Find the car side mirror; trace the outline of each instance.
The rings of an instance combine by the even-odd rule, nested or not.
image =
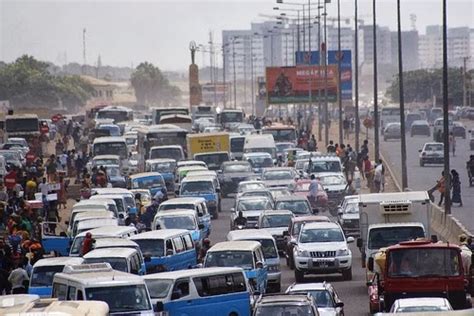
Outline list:
[[[290,240],[290,244],[295,245],[297,244],[297,242],[295,238],[291,238]]]
[[[346,243],[353,243],[355,241],[354,237],[350,236],[349,236],[346,241],[348,242]]]
[[[344,303],[342,302],[338,302],[335,304],[336,308],[343,308],[344,307]]]
[[[163,302],[157,302],[156,305],[156,312],[163,312],[164,310],[164,306]]]
[[[200,223],[202,224],[198,224],[198,229],[201,229],[199,230],[204,229],[205,225],[204,227],[204,224]]]
[[[339,210],[337,214],[339,215],[337,216],[342,216],[343,215],[343,211],[341,210]]]
[[[367,267],[369,271],[373,272],[374,268],[374,259],[373,257],[369,257],[368,260],[368,265]]]
[[[363,243],[361,238],[357,238],[356,244],[358,248],[362,248]]]
[[[420,153],[423,151],[421,149],[417,151]]]
[[[235,208],[231,208],[230,210],[231,212],[235,212]]]
[[[289,236],[289,232],[288,231],[284,231],[283,234],[283,236],[288,237]]]

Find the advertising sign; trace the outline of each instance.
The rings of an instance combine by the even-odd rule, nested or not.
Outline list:
[[[266,67],[266,74],[267,104],[282,104],[309,103],[310,99],[310,90],[311,92],[311,102],[318,102],[318,95],[320,92],[321,101],[324,100],[324,86],[325,82],[324,75],[324,67],[316,66],[297,66],[295,67]],[[337,99],[337,66],[329,65],[327,69],[327,93],[329,102],[335,102]]]
[[[352,57],[351,50],[341,50],[341,90],[342,100],[352,100]],[[319,51],[312,51],[311,53],[302,51],[297,51],[299,52],[295,52],[296,56],[296,64],[299,65],[311,64],[312,65],[319,65]],[[338,50],[328,50],[328,65],[338,65]]]

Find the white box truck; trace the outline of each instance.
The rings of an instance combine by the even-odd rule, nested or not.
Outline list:
[[[359,206],[360,238],[357,239],[357,245],[362,254],[362,267],[366,267],[369,258],[374,256],[380,248],[386,247],[397,244],[400,242],[430,236],[431,203],[427,191],[410,191],[408,192],[378,193],[359,195]],[[372,278],[372,274],[367,270],[366,276],[368,281]]]

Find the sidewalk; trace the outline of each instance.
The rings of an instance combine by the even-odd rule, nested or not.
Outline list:
[[[390,168],[390,166],[385,163],[384,164],[387,169],[389,171],[385,173],[385,183],[384,192],[398,192],[399,190],[396,183],[392,177],[392,171]],[[329,131],[329,140],[333,140],[334,144],[339,143],[339,126],[337,122],[332,122]],[[345,145],[350,144],[355,150],[355,133],[351,132],[353,133],[349,133],[349,137],[343,140]],[[318,142],[318,148],[322,153],[326,152],[326,145],[324,142],[324,124],[322,130],[322,142]],[[360,133],[360,137],[359,142],[360,146],[366,138],[365,128],[361,128]],[[374,160],[374,153],[369,139],[369,156],[372,161]],[[317,122],[315,122],[312,129],[316,139],[318,139],[317,135],[318,131],[318,126]],[[370,193],[366,186],[366,181],[362,181],[362,193]]]

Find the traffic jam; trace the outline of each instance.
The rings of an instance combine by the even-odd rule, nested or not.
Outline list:
[[[364,292],[365,301],[359,300],[356,304],[367,306],[367,314],[408,313],[412,315],[474,315],[471,299],[473,289],[472,236],[461,235],[457,244],[444,241],[432,228],[432,204],[428,191],[388,192],[382,179],[389,176],[381,163],[372,161],[369,140],[365,141],[358,153],[349,146],[331,144],[320,149],[313,135],[294,126],[292,122],[275,118],[248,116],[241,110],[203,106],[150,108],[142,111],[120,106],[101,105],[77,115],[57,115],[42,119],[34,114],[17,114],[11,111],[3,118],[0,157],[0,203],[3,237],[0,241],[0,315],[21,315],[22,308],[52,304],[69,308],[65,301],[92,309],[91,315],[312,315],[353,315],[352,306],[346,303],[341,288],[350,283],[353,291]],[[355,270],[364,271],[355,278]]]

